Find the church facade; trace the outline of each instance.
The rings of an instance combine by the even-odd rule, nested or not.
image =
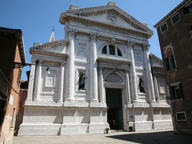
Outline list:
[[[149,52],[149,45],[148,40],[153,34],[152,30],[131,16],[115,5],[115,3],[110,1],[107,5],[81,9],[77,6],[71,5],[69,10],[60,14],[60,23],[65,25],[65,35],[66,39],[37,45],[29,49],[32,56],[32,63],[29,83],[28,96],[25,105],[24,118],[19,130],[19,135],[58,135],[75,134],[98,133],[103,133],[106,128],[114,129],[129,130],[130,125],[134,127],[135,131],[140,131],[166,129],[172,128],[172,124],[170,106],[166,98],[167,90],[164,75],[163,64],[161,60]],[[48,73],[46,65],[50,68]]]

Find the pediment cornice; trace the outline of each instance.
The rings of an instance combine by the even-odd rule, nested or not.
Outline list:
[[[109,13],[113,13],[119,17],[120,17],[126,21],[128,23],[134,27],[136,32],[141,33],[139,34],[143,33],[149,35],[147,36],[148,38],[151,37],[153,35],[153,31],[148,28],[148,27],[141,23],[137,20],[124,11],[118,7],[114,5],[106,5],[108,6],[103,6],[87,8],[78,9],[68,10],[65,12],[61,13],[60,19],[60,23],[63,24],[65,24],[65,22],[70,20],[71,19],[76,19],[74,20],[80,19],[84,20],[86,22],[88,21],[98,23],[98,25],[102,25],[101,24],[112,26],[117,28],[121,28],[125,30],[127,28],[125,27],[123,28],[122,26],[115,24],[104,23],[103,21],[96,21],[93,17],[93,19],[87,16],[93,15],[104,14],[104,13],[108,14]]]
[[[150,38],[152,35],[147,32],[142,31],[138,30],[134,29],[136,30],[129,29],[120,25],[115,25],[103,22],[96,21],[84,18],[82,18],[75,16],[69,16],[68,19],[75,22],[79,22],[79,24],[81,23],[87,25],[93,24],[96,25],[101,28],[102,26],[105,30],[105,28],[110,29],[108,28],[112,29],[111,32],[115,30],[118,31],[122,31],[123,33],[127,33],[128,36],[130,34],[142,36],[144,38]]]
[[[39,49],[30,49],[30,54],[38,54],[50,56],[62,57],[67,58],[68,56],[68,54],[62,53],[57,53],[48,51],[44,51]]]
[[[67,44],[68,42],[68,40],[60,40],[58,41],[50,42],[38,45],[30,48],[30,50],[38,49],[49,48],[56,47]]]

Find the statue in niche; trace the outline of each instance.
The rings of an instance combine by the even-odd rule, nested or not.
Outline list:
[[[139,88],[141,93],[145,93],[144,85],[143,80],[142,78],[139,78]]]
[[[79,80],[79,90],[85,90],[85,81],[86,77],[84,73],[80,73]]]

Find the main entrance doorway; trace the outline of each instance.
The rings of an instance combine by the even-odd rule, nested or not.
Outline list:
[[[110,129],[123,129],[123,121],[122,104],[122,98],[121,89],[118,89],[106,88],[106,101],[108,109],[107,112],[107,119],[110,126]]]

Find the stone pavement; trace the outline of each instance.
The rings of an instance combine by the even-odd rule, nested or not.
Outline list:
[[[14,137],[13,144],[192,144],[192,136],[180,135],[174,135],[173,131],[151,131],[147,132],[120,132],[105,134],[93,134],[77,135],[57,136],[18,136]]]

